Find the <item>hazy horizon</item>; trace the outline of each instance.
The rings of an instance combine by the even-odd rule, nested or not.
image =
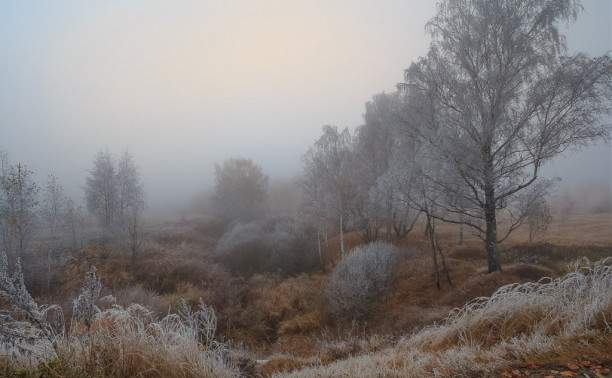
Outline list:
[[[197,195],[213,185],[214,164],[238,156],[254,159],[273,180],[290,178],[301,172],[300,158],[320,135],[322,125],[330,124],[353,129],[361,124],[364,105],[375,93],[393,91],[410,62],[427,53],[429,39],[423,26],[435,13],[434,1],[398,1],[376,2],[343,0],[334,2],[261,1],[187,2],[147,1],[81,3],[74,1],[37,2],[25,1],[0,4],[0,82],[4,86],[0,99],[0,147],[8,151],[11,162],[22,162],[37,174],[41,184],[47,174],[55,174],[69,195],[81,200],[85,177],[97,151],[108,149],[115,156],[129,149],[141,171],[150,209],[187,205]],[[567,34],[570,53],[580,51],[597,56],[612,51],[612,2],[592,0],[586,2],[577,22],[561,29]],[[544,177],[561,176],[564,186],[578,186],[593,179],[612,185],[612,149],[602,144],[582,152],[559,157],[554,164],[543,168]]]

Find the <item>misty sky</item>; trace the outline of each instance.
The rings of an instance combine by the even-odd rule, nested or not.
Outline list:
[[[352,129],[362,123],[365,102],[375,93],[394,90],[411,61],[426,53],[429,42],[423,26],[435,13],[434,1],[297,0],[163,1],[152,0],[108,1],[24,1],[0,2],[0,147],[7,150],[12,162],[22,162],[42,177],[54,172],[70,195],[81,199],[83,181],[97,151],[107,149],[116,156],[128,147],[140,168],[151,208],[189,202],[195,194],[213,185],[213,164],[233,156],[252,157],[273,179],[291,176],[301,170],[300,157],[319,136],[324,123]],[[599,55],[612,50],[611,2],[607,0],[584,1],[585,12],[567,30],[570,50]],[[567,184],[582,182],[598,171],[601,181],[612,182],[612,157],[610,147],[600,147],[559,160],[544,173],[563,177]]]

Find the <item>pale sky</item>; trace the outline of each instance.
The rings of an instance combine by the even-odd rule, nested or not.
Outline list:
[[[213,164],[234,156],[250,157],[273,178],[289,177],[301,170],[300,157],[319,136],[324,123],[352,129],[361,124],[364,105],[375,93],[394,90],[411,61],[426,53],[429,42],[423,26],[435,13],[435,1],[297,0],[163,1],[159,0],[101,1],[0,1],[0,147],[7,150],[12,162],[23,162],[41,177],[54,172],[70,195],[82,199],[81,187],[96,152],[106,148],[117,156],[128,147],[140,168],[151,207],[189,202],[195,194],[213,185]],[[612,49],[611,2],[607,0],[584,1],[585,11],[568,30],[570,50],[600,55]],[[589,152],[575,155],[546,170],[547,174],[580,180],[587,172],[581,159],[595,159],[604,180],[612,180],[610,148],[600,147]]]

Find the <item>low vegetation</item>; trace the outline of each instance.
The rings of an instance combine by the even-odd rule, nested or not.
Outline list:
[[[8,352],[22,350],[11,357],[1,359],[2,374],[8,376],[211,376],[285,376],[347,375],[356,376],[467,376],[495,374],[528,364],[545,365],[586,357],[606,367],[611,361],[606,353],[612,346],[612,260],[610,247],[512,243],[504,249],[506,270],[491,275],[481,268],[482,252],[472,246],[478,242],[467,237],[461,247],[456,247],[456,230],[443,228],[437,232],[443,248],[450,251],[448,262],[455,286],[444,283],[440,291],[433,284],[428,252],[421,252],[429,243],[418,223],[411,238],[360,245],[341,257],[336,236],[328,241],[338,253],[324,268],[291,276],[274,272],[239,275],[215,259],[216,243],[225,233],[215,221],[196,220],[149,230],[157,237],[149,238],[138,264],[133,264],[130,256],[108,246],[89,246],[77,252],[64,266],[61,280],[52,282],[53,290],[70,296],[50,306],[36,304],[47,299],[45,285],[33,285],[29,296],[27,276],[3,274],[3,344]],[[333,297],[343,292],[329,289],[343,277],[342,270],[377,283],[355,291],[365,295],[353,297],[358,306],[343,308]],[[348,242],[356,243],[360,238],[357,232],[345,235]],[[360,264],[371,259],[383,265]],[[380,271],[393,273],[389,276],[376,276]],[[368,265],[372,270],[352,269]],[[593,260],[579,259],[582,254]]]

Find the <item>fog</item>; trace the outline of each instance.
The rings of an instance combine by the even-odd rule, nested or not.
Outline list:
[[[423,26],[436,13],[434,1],[273,1],[141,1],[67,1],[37,2],[29,1],[3,2],[0,7],[0,148],[6,149],[12,162],[23,162],[41,178],[54,172],[70,196],[80,199],[86,172],[98,150],[107,149],[116,156],[128,148],[141,170],[150,209],[187,205],[213,185],[213,165],[233,156],[248,157],[261,166],[272,180],[289,181],[301,170],[300,159],[327,123],[352,129],[362,123],[364,104],[375,93],[394,90],[411,61],[426,53],[429,41]],[[565,27],[570,51],[600,55],[612,50],[612,4],[608,1],[592,0],[583,2],[585,9],[576,23]],[[564,187],[578,186],[595,179],[608,189],[612,180],[612,152],[609,146],[598,145],[578,153],[565,154],[543,170],[544,176],[562,176]]]

